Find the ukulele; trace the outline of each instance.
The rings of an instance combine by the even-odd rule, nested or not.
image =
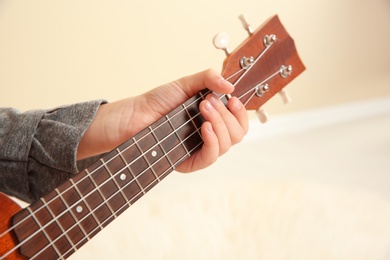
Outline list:
[[[210,91],[205,89],[110,152],[105,155],[92,165],[65,182],[45,196],[23,209],[5,195],[0,193],[0,259],[64,259],[69,257],[176,168],[179,164],[201,148],[203,142],[200,132],[200,128],[204,120],[199,111],[199,104]],[[245,16],[239,16],[250,36],[232,52],[229,51],[225,34],[218,34],[214,39],[214,46],[224,50],[227,56],[223,63],[222,76],[235,86],[235,91],[230,95],[219,95],[220,100],[226,103],[231,96],[237,96],[248,110],[256,110],[262,122],[266,120],[261,106],[278,92],[287,100],[283,87],[306,69],[297,54],[294,42],[282,25],[278,17],[274,16],[256,30],[252,29]]]

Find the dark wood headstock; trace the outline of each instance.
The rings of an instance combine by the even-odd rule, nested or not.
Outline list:
[[[221,74],[232,83],[236,86],[235,90],[232,95],[240,98],[248,110],[256,110],[277,93],[281,91],[290,82],[306,69],[300,59],[296,50],[294,42],[281,23],[276,14],[256,30],[240,45],[231,53],[227,57],[224,62]]]

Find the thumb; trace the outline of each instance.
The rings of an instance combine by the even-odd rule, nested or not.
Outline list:
[[[204,71],[188,76],[181,78],[177,82],[181,89],[185,92],[187,96],[192,96],[196,94],[200,91],[206,88],[210,89],[210,90],[220,94],[228,94],[234,91],[234,87],[231,83],[227,81],[216,71],[212,69],[209,69]]]

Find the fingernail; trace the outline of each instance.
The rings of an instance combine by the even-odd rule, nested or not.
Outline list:
[[[233,103],[233,105],[232,103],[233,109],[237,110],[241,109],[243,105],[239,100],[238,98],[234,97],[232,98],[231,99]]]
[[[222,79],[221,78],[220,83],[224,88],[227,88],[231,90],[232,91],[234,90],[234,86],[228,81],[224,79]]]
[[[210,102],[206,100],[204,102],[205,109],[210,112],[212,112],[214,109]]]
[[[220,105],[221,103],[221,102],[215,95],[211,95],[210,97],[210,101],[214,107],[216,107]]]

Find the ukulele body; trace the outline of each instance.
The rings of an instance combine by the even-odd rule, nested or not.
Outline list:
[[[7,231],[12,225],[12,218],[15,214],[21,210],[21,207],[15,202],[2,193],[0,191],[0,213],[1,211],[0,220],[0,235]],[[3,235],[5,236],[0,236],[0,256],[4,255],[8,251],[12,250],[12,248],[16,247],[18,243],[14,233],[11,231]],[[11,260],[28,259],[23,256],[19,254],[19,250],[16,250],[9,255],[4,259]]]

